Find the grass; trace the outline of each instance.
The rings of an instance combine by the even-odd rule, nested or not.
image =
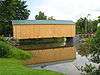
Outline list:
[[[61,73],[48,70],[40,70],[32,69],[28,67],[25,66],[22,61],[26,59],[27,59],[31,58],[31,54],[23,50],[17,48],[9,44],[9,42],[8,42],[4,39],[1,38],[0,41],[0,53],[2,58],[0,58],[0,75],[64,75]]]
[[[9,42],[8,42],[4,39],[0,39],[0,52],[1,56],[0,61],[0,75],[64,75],[61,73],[48,70],[40,70],[32,69],[28,67],[25,66],[22,61],[26,59],[27,59],[31,58],[31,54],[23,50],[17,48],[9,44]]]
[[[29,68],[22,64],[23,63],[19,60],[18,60],[11,58],[0,58],[0,75],[64,75],[61,73],[48,70],[38,70]]]

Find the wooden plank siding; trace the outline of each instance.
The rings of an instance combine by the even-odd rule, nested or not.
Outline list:
[[[40,38],[45,38],[60,37],[74,37],[75,35],[75,25],[74,24],[70,25],[69,23],[69,25],[65,24],[67,25],[49,25],[51,24],[47,25],[36,25],[38,24],[34,25],[36,24],[30,25],[31,24],[27,25],[19,25],[15,24],[17,25],[13,25],[13,35],[15,39],[25,39]]]
[[[28,52],[31,52],[33,56],[32,57],[32,58],[25,61],[23,62],[26,64],[38,64],[52,62],[59,61],[63,60],[61,61],[66,60],[71,60],[76,58],[76,52],[75,47],[62,47],[64,48],[59,48],[49,49],[45,49],[41,50],[43,49],[39,50],[32,50]]]

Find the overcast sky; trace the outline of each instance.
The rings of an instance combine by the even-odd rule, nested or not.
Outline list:
[[[54,16],[56,20],[74,20],[74,21],[80,18],[81,17],[87,16],[87,14],[92,14],[87,18],[91,18],[94,19],[98,16],[100,16],[100,0],[26,0],[27,2],[26,4],[28,5],[28,9],[31,11],[30,14],[29,19],[31,19],[31,20],[35,18],[33,17],[37,14],[38,14],[39,11],[42,11],[46,14],[44,15],[50,16]]]

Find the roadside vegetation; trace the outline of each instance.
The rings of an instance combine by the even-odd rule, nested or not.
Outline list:
[[[80,40],[82,40],[78,47],[77,48],[78,53],[82,56],[86,56],[88,59],[90,61],[99,65],[98,66],[97,68],[95,65],[91,64],[85,64],[85,66],[83,66],[77,67],[80,72],[81,70],[81,74],[84,75],[100,75],[100,26],[97,26],[98,23],[100,23],[100,17],[99,15],[98,20],[94,20],[94,21],[89,20],[85,17],[86,18],[81,18],[77,21],[76,26],[77,24],[77,35],[79,35],[83,38]]]

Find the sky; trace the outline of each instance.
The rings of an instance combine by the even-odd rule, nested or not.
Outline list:
[[[57,20],[71,20],[75,21],[81,17],[87,17],[91,19],[96,19],[99,15],[100,17],[100,0],[25,0],[23,1],[27,1],[26,4],[27,5],[29,6],[27,8],[31,11],[30,14],[29,19],[31,20],[35,19],[35,15],[37,15],[39,11],[41,11],[45,13],[45,15],[50,16],[48,17],[53,16],[55,16],[53,17]],[[88,16],[86,15],[91,14]]]

